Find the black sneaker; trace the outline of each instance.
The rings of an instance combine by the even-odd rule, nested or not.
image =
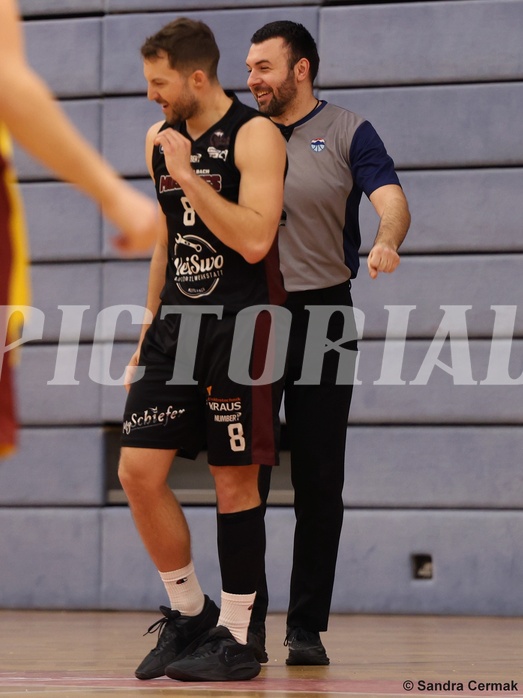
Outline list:
[[[262,621],[254,621],[249,625],[248,634],[248,642],[251,647],[258,662],[263,663],[267,663],[269,659],[267,654],[265,645],[266,635],[265,623]]]
[[[138,679],[145,680],[161,677],[165,674],[165,668],[186,650],[193,641],[208,629],[216,626],[219,615],[219,609],[212,600],[205,596],[204,608],[198,616],[183,616],[177,611],[161,605],[160,610],[164,617],[153,623],[145,634],[157,631],[159,635],[157,645],[144,659],[135,671],[135,675]]]
[[[329,665],[330,661],[326,654],[318,632],[308,631],[302,628],[288,628],[284,645],[289,647],[289,655],[286,661],[286,665]]]
[[[252,648],[248,645],[242,645],[235,640],[228,629],[223,626],[218,626],[210,630],[197,640],[193,644],[183,656],[167,666],[165,672],[168,677],[182,681],[241,681],[251,679],[257,676],[261,669],[260,663],[256,660]]]

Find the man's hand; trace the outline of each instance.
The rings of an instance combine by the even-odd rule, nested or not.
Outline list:
[[[182,185],[185,178],[195,176],[194,170],[191,166],[191,142],[177,131],[169,128],[159,132],[154,140],[154,144],[162,147],[167,169],[170,175]]]
[[[118,235],[112,238],[112,243],[116,249],[125,254],[132,253],[136,254],[150,251],[157,240],[159,228],[159,222],[156,204],[146,196],[124,182],[118,182],[114,190],[108,191],[102,210],[104,214],[118,230]]]
[[[133,355],[125,369],[124,380],[124,386],[127,392],[128,392],[136,374],[140,353],[140,348],[139,346]]]
[[[373,279],[377,278],[379,272],[392,273],[398,266],[400,262],[400,258],[399,255],[394,248],[382,243],[377,243],[371,250],[367,259],[367,263],[369,274]]]

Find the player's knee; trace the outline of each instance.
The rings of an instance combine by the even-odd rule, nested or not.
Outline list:
[[[219,513],[233,513],[250,509],[258,506],[261,502],[258,488],[257,471],[257,466],[229,467],[211,467],[210,470],[214,478],[218,509]]]
[[[118,477],[124,491],[127,492],[135,485],[136,479],[136,474],[130,463],[121,457],[119,462],[118,473]]]
[[[125,492],[129,494],[135,491],[143,491],[152,485],[153,482],[150,476],[150,471],[140,459],[133,452],[126,449],[122,451],[120,458],[118,470],[118,476],[121,484]]]

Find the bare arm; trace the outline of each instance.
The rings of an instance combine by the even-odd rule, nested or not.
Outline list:
[[[376,278],[379,272],[392,273],[400,263],[400,258],[397,252],[407,233],[411,220],[407,201],[400,186],[392,184],[380,187],[370,195],[370,199],[380,218],[380,222],[377,235],[367,261],[370,278]]]
[[[163,145],[168,171],[179,183],[194,209],[209,229],[225,244],[239,253],[251,264],[261,260],[269,251],[277,231],[283,205],[283,190],[285,159],[285,143],[277,128],[265,117],[257,117],[244,124],[238,133],[235,148],[235,163],[241,174],[238,204],[226,200],[210,187],[208,183],[196,174],[190,165],[190,142],[179,133],[167,128],[155,138],[155,143]]]
[[[160,295],[164,285],[168,251],[168,236],[166,218],[158,204],[159,216],[158,232],[150,263],[146,305],[146,310],[137,347],[128,365],[124,382],[125,388],[129,390],[139,359],[141,347],[144,337],[160,305]],[[159,122],[151,127],[146,135],[145,156],[150,175],[154,179],[152,168],[152,153],[154,145],[154,140],[159,129],[163,122]]]
[[[160,304],[160,294],[164,285],[167,261],[168,245],[168,238],[166,218],[158,204],[160,224],[156,241],[150,264],[149,277],[146,307],[150,314],[151,319],[155,314]],[[154,146],[154,140],[163,122],[159,122],[150,127],[146,136],[145,151],[145,155],[148,171],[154,182],[154,174],[152,168],[152,154]],[[140,345],[150,323],[151,322],[144,322],[140,337]]]
[[[151,323],[152,319],[156,313],[160,304],[160,294],[164,286],[167,261],[167,228],[164,214],[160,210],[159,234],[152,254],[150,266],[146,305],[147,311],[140,335],[139,346],[140,346],[146,331]]]
[[[150,248],[156,236],[156,215],[154,203],[119,178],[113,169],[80,134],[67,117],[45,84],[26,62],[21,25],[19,21],[15,0],[0,0],[0,117],[16,141],[27,151],[51,170],[57,177],[74,185],[97,202],[109,220],[125,234],[114,242],[122,250],[143,251]]]
[[[163,287],[163,280],[165,276],[165,272],[167,255],[167,246],[163,242],[163,237],[160,232],[151,258],[145,316],[143,320],[137,347],[128,364],[124,380],[124,385],[127,391],[133,379],[140,356],[141,346],[145,335],[160,304],[160,293]]]

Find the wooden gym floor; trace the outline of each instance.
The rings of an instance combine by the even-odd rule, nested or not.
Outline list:
[[[409,616],[333,615],[328,633],[322,636],[331,660],[330,667],[286,667],[287,650],[282,644],[285,632],[285,616],[272,614],[268,620],[268,649],[270,660],[256,679],[246,682],[184,684],[164,678],[142,683],[134,678],[134,669],[156,641],[156,635],[141,635],[159,616],[155,613],[28,611],[0,610],[0,696],[29,696],[33,698],[77,698],[82,697],[115,698],[141,696],[148,698],[171,695],[175,698],[336,698],[347,696],[405,697],[411,694],[437,696],[523,696],[523,618]]]

